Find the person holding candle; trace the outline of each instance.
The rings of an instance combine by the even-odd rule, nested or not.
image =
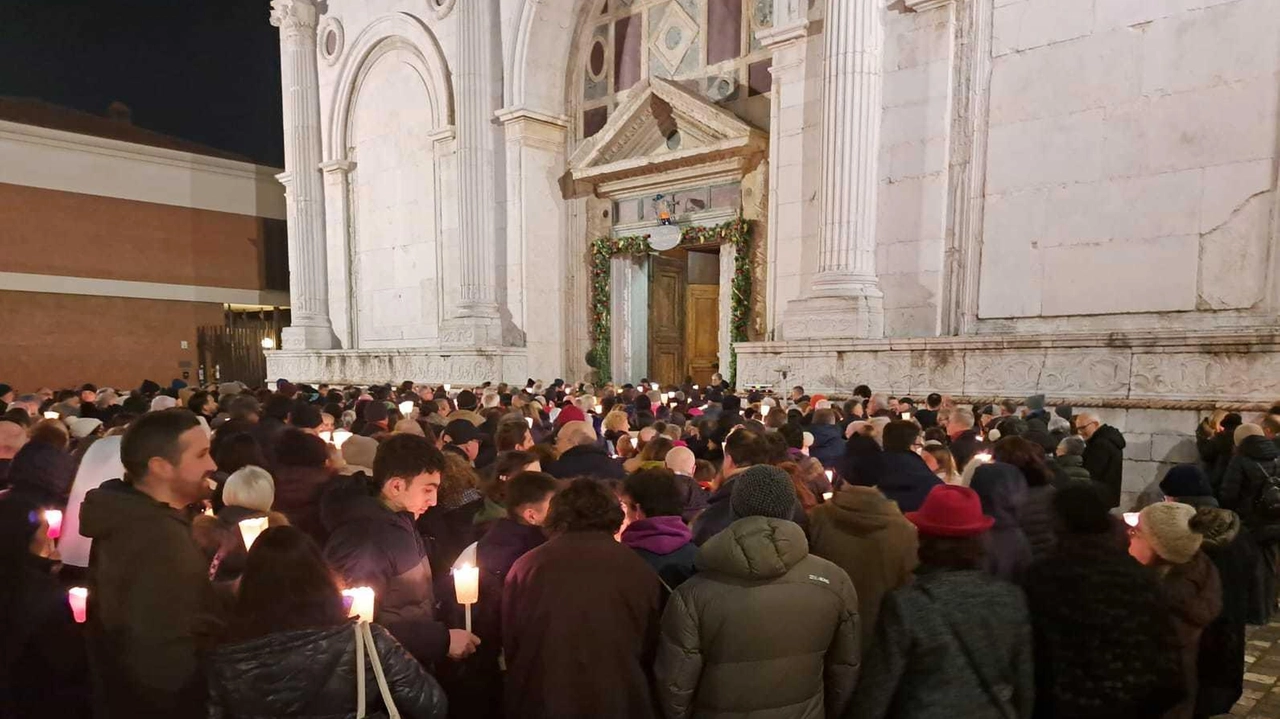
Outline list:
[[[53,574],[58,556],[40,506],[22,496],[8,494],[0,498],[0,576],[5,578],[0,584],[0,717],[31,717],[44,716],[74,719],[90,717],[90,697],[88,668],[83,636],[74,621],[67,594]]]
[[[150,716],[203,717],[206,689],[196,652],[202,638],[210,635],[221,612],[208,577],[208,564],[192,537],[190,521],[183,509],[208,497],[207,481],[216,468],[210,455],[209,438],[194,414],[182,408],[149,413],[137,419],[126,432],[121,443],[121,459],[125,472],[123,480],[113,479],[87,494],[80,512],[80,532],[93,541],[88,574],[89,599],[87,631],[95,692],[95,716],[108,718]]]
[[[274,527],[262,533],[250,552],[224,643],[212,653],[210,674],[210,716],[355,716],[357,709],[356,672],[356,637],[336,580],[314,542],[304,533],[293,527]],[[446,699],[438,684],[387,630],[376,624],[369,626],[392,700],[402,716],[412,719],[446,719]],[[372,717],[386,714],[371,659],[366,652],[364,673],[366,709]]]
[[[651,688],[651,671],[663,589],[657,575],[633,551],[613,540],[625,517],[616,496],[597,480],[579,477],[553,498],[545,525],[552,539],[518,559],[507,575],[502,598],[503,649],[508,669],[505,688],[506,716],[515,719],[558,719],[562,717],[607,717],[611,719],[651,719],[658,716]]]
[[[446,459],[427,438],[405,434],[392,435],[379,446],[374,459],[372,480],[367,486],[373,493],[346,497],[328,512],[331,532],[323,553],[347,586],[370,586],[379,598],[375,618],[420,661],[429,666],[447,657],[460,659],[473,653],[480,639],[462,629],[450,629],[436,617],[432,569],[425,543],[414,522],[436,503]]]
[[[556,440],[556,448],[560,453],[559,458],[545,467],[545,471],[552,476],[562,479],[586,476],[605,481],[623,479],[626,474],[622,463],[610,457],[598,443],[598,437],[592,425],[584,421],[575,421],[566,424],[560,428]]]

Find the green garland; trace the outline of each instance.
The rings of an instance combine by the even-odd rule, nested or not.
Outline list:
[[[610,237],[599,238],[591,243],[591,313],[590,330],[592,348],[588,355],[588,364],[598,371],[602,383],[610,380],[609,348],[611,333],[610,298],[610,259],[620,255],[642,257],[654,253],[647,235],[614,238]],[[731,285],[730,334],[731,343],[747,341],[752,287],[750,245],[752,230],[751,221],[739,217],[712,227],[689,226],[682,229],[681,245],[727,244],[736,247],[734,275]],[[728,377],[731,384],[736,383],[736,352],[731,349]]]

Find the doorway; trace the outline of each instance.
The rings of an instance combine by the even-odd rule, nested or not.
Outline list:
[[[665,385],[689,382],[705,386],[719,369],[720,260],[718,247],[690,250],[678,248],[651,257],[649,271],[648,354],[649,358],[648,377]]]

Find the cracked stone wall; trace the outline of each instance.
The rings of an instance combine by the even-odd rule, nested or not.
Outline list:
[[[1267,309],[1275,197],[1280,57],[1280,12],[1275,0],[1073,0],[994,0],[988,165],[978,317],[1016,321],[1001,328],[1019,330],[1018,318],[1061,317],[1061,323],[1035,329],[1093,329],[1088,317],[1132,313],[1259,311]]]

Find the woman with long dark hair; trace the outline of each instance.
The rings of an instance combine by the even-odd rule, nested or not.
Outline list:
[[[1056,536],[1054,524],[1053,497],[1056,490],[1050,482],[1053,475],[1046,460],[1043,448],[1020,436],[1003,437],[994,444],[992,453],[996,462],[1012,465],[1018,469],[1026,481],[1026,495],[1018,514],[1018,522],[1030,543],[1033,561],[1047,556],[1056,544]]]
[[[226,642],[212,654],[210,683],[211,716],[304,717],[356,717],[357,709],[356,631],[345,610],[338,584],[313,540],[297,528],[273,527],[260,534],[249,553]],[[446,715],[446,700],[438,684],[404,648],[379,625],[371,625],[371,633],[393,702],[403,716],[415,719],[443,719]],[[368,714],[385,712],[369,652],[365,652],[364,680]]]

